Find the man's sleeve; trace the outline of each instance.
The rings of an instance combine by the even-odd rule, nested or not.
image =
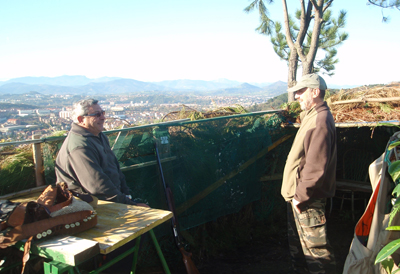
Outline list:
[[[322,186],[329,160],[332,156],[331,153],[333,140],[332,135],[329,131],[326,125],[318,125],[307,133],[305,144],[305,156],[302,160],[304,163],[302,170],[299,170],[299,177],[297,183],[296,191],[294,198],[302,204],[308,201],[313,194],[314,190]]]
[[[89,193],[101,199],[120,203],[133,204],[131,200],[127,198],[125,193],[121,192],[104,172],[99,164],[100,162],[99,156],[91,149],[86,147],[87,148],[78,148],[70,153],[70,164],[78,179],[83,188]],[[125,179],[124,180],[125,187],[126,186]]]
[[[120,169],[119,170],[119,174],[121,185],[121,189],[124,194],[128,195],[130,194],[130,190],[128,186],[127,187],[126,178]],[[120,164],[118,163],[117,163],[118,165]]]

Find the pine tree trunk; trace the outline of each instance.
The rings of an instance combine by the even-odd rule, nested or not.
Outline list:
[[[296,79],[298,60],[298,55],[295,49],[292,49],[290,53],[290,56],[288,64],[288,88],[290,88],[296,85]],[[288,102],[292,102],[295,101],[294,96],[294,92],[288,92]]]

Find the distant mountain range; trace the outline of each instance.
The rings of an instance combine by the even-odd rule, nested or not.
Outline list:
[[[279,81],[274,83],[252,84],[224,79],[214,80],[216,81],[190,80],[185,79],[156,82],[144,82],[131,79],[112,77],[105,77],[94,79],[90,79],[84,76],[61,76],[57,77],[24,77],[11,79],[6,81],[0,82],[0,95],[11,94],[23,94],[33,92],[37,92],[43,94],[55,94],[88,95],[123,94],[131,93],[148,94],[173,94],[177,95],[182,94],[205,95],[261,95],[269,97],[274,97],[286,92],[287,86],[286,82]]]
[[[206,95],[242,95],[247,94],[268,96],[273,97],[286,92],[287,84],[283,82],[269,83],[264,83],[265,86],[258,86],[246,83],[224,79],[214,80],[216,81],[190,80],[185,79],[156,82],[144,82],[131,79],[112,77],[106,77],[94,79],[90,79],[84,76],[62,76],[58,77],[28,77],[14,78],[6,81],[0,82],[0,95],[11,94],[22,94],[36,92],[43,94],[95,95],[137,93],[148,94],[183,94]]]

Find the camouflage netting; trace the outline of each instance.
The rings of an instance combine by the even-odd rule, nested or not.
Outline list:
[[[260,201],[265,193],[271,193],[263,205],[259,205],[256,214],[257,218],[266,218],[273,210],[275,203],[283,201],[279,195],[280,182],[264,184],[260,179],[268,172],[282,174],[283,165],[291,142],[286,136],[295,133],[296,128],[283,129],[280,124],[286,119],[278,114],[258,114],[254,113],[227,117],[220,117],[194,121],[160,123],[155,125],[142,126],[115,131],[106,132],[124,173],[133,196],[138,201],[148,203],[152,208],[168,209],[155,155],[154,144],[157,140],[165,179],[173,191],[175,205],[181,230],[193,229],[203,224],[216,220],[220,217],[239,212],[244,206],[256,201]],[[54,161],[63,140],[44,142],[43,147],[46,180],[46,184],[55,183]],[[156,235],[171,235],[169,222],[156,230]],[[176,249],[172,243],[171,247],[163,247],[175,253]]]
[[[265,222],[263,229],[282,229],[273,215],[282,220],[286,218],[286,206],[280,194],[280,190],[283,168],[297,128],[281,126],[287,123],[286,118],[278,114],[251,113],[192,121],[174,121],[152,125],[141,126],[106,132],[115,153],[119,160],[134,198],[155,208],[168,209],[155,155],[154,142],[158,143],[165,179],[173,191],[176,210],[186,249],[193,252],[193,260],[197,262],[219,248],[234,249],[250,237],[252,221]],[[398,128],[386,127],[378,127],[373,131],[367,127],[362,128],[338,128],[338,179],[343,175],[343,167],[357,169],[358,159],[366,157],[359,151],[368,151],[374,160],[383,153],[387,140]],[[182,256],[174,245],[169,221],[154,229],[169,266],[182,265]],[[54,162],[64,138],[50,138],[42,145],[46,182],[48,184],[55,183]],[[147,244],[142,250],[139,265],[153,265],[159,263],[157,255],[151,244]],[[350,163],[344,164],[345,155],[353,155]],[[4,187],[0,185],[1,194],[5,194]],[[347,153],[352,149],[359,149],[355,152]]]
[[[285,135],[285,131],[280,128],[281,118],[277,115],[265,117],[261,115],[250,115],[237,118],[221,117],[217,119],[160,124],[153,126],[145,126],[107,133],[114,151],[119,161],[133,195],[138,201],[147,203],[154,208],[167,208],[164,192],[156,163],[154,144],[157,139],[165,179],[173,191],[176,209],[179,216],[180,224],[183,229],[188,229],[210,221],[222,216],[239,211],[243,206],[261,198],[261,187],[260,180],[266,169],[266,156],[268,152],[268,147]],[[63,140],[53,142],[46,142],[43,148],[45,161],[46,183],[55,183],[54,166],[54,159]]]

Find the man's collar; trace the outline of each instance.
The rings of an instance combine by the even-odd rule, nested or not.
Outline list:
[[[310,113],[314,108],[317,112],[321,107],[326,106],[327,106],[327,103],[324,101],[323,101],[316,103],[310,110],[306,111],[307,114]]]
[[[312,112],[314,111],[318,112],[326,108],[328,108],[327,103],[324,101],[318,103],[310,109],[308,110],[306,110],[300,113],[300,121],[301,121],[308,115]]]
[[[75,123],[72,123],[72,125],[71,130],[76,133],[86,137],[92,136],[96,137],[100,137],[98,136],[96,136],[90,132],[85,128]]]

